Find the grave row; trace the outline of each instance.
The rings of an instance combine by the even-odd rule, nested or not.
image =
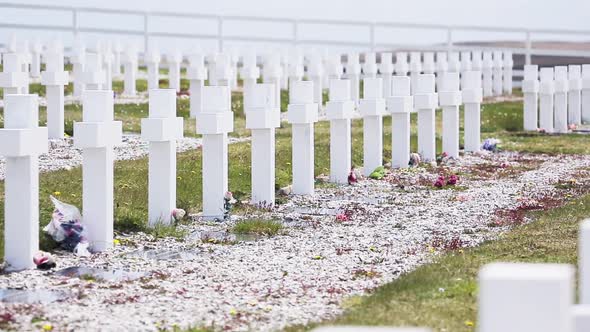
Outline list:
[[[523,108],[524,130],[531,131],[541,129],[550,133],[567,133],[572,125],[577,126],[583,123],[590,123],[590,65],[575,65],[539,68],[535,65],[526,65],[524,69],[524,78],[522,88],[524,97]]]

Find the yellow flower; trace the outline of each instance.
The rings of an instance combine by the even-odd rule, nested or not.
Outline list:
[[[113,242],[115,246],[121,245],[120,244],[120,240],[116,239],[114,239]]]
[[[51,331],[53,330],[53,326],[51,324],[47,323],[48,324],[44,324],[42,328],[45,331]]]
[[[182,180],[182,177],[180,176],[177,177],[178,180]]]
[[[237,315],[237,310],[235,308],[231,308],[229,312],[231,316],[233,316]]]
[[[465,325],[471,327],[475,326],[474,325],[474,322],[469,320],[468,320],[464,322]]]
[[[64,132],[64,137],[69,138],[70,137],[69,134],[68,134]]]
[[[56,196],[60,196],[61,194],[61,192],[57,191],[53,192],[53,195]]]

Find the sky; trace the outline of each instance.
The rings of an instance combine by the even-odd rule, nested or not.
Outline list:
[[[310,18],[332,20],[342,19],[347,20],[447,24],[524,28],[590,30],[590,0],[492,0],[488,1],[474,0],[411,0],[407,1],[389,0],[213,0],[206,1],[198,0],[56,0],[46,1],[12,0],[13,2],[37,4],[161,11],[189,12],[222,15],[248,15],[285,18]],[[386,43],[413,44],[424,44],[446,41],[446,32],[409,29],[388,29],[377,31],[376,41]],[[355,41],[366,41],[368,37],[367,29],[351,27],[333,27],[308,25],[300,27],[300,37],[307,39],[329,39]],[[250,24],[242,22],[228,22],[223,31],[227,34],[244,36],[251,35],[266,37],[289,37],[291,30],[288,24]],[[150,24],[150,29],[171,32],[189,31],[203,33],[215,33],[215,25],[209,21],[155,19]],[[0,8],[0,22],[25,23],[32,21],[47,24],[63,24],[70,21],[67,15],[41,13],[33,14],[28,11],[15,11]],[[81,24],[91,27],[141,29],[143,23],[139,18],[120,16],[83,15],[80,19]],[[522,34],[504,33],[496,34],[468,32],[458,32],[453,35],[459,40],[522,39]],[[54,33],[40,32],[35,33],[0,29],[0,38],[5,39],[12,34],[25,37],[38,37],[46,40]],[[168,39],[152,41],[162,47],[187,47],[186,40],[179,39],[172,42]],[[571,37],[560,35],[535,35],[534,39],[572,40],[589,39],[584,36]],[[92,42],[101,36],[86,34],[85,38]],[[214,47],[213,43],[201,42],[203,48]],[[61,36],[67,44],[71,37],[65,34]],[[127,39],[139,43],[141,39]],[[233,43],[238,47],[241,43]]]

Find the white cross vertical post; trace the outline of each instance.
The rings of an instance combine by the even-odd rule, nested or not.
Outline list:
[[[590,219],[586,219],[580,224],[578,255],[578,276],[580,293],[579,294],[579,303],[585,305],[590,305]]]
[[[417,83],[418,77],[422,72],[421,53],[419,52],[411,52],[410,55],[410,69],[409,67],[410,73],[412,94],[415,94],[418,89],[417,90],[418,81]]]
[[[326,71],[326,75],[328,79],[329,80],[342,78],[343,72],[343,67],[341,63],[341,59],[340,55],[332,55],[334,56],[327,57],[325,65]]]
[[[513,65],[514,67],[513,58],[513,53],[510,51],[503,51],[503,69],[504,73],[503,80],[503,88],[505,93],[512,96],[513,84]]]
[[[243,56],[243,65],[241,69],[241,75],[243,82],[243,87],[244,95],[246,95],[253,86],[257,84],[257,80],[259,79],[260,75],[260,70],[257,65],[257,57],[254,52],[250,52]]]
[[[391,82],[394,69],[393,62],[392,53],[385,52],[381,54],[381,60],[379,68],[380,76],[382,78],[383,86],[382,94],[383,98],[388,98],[391,94]]]
[[[107,43],[101,49],[103,70],[105,73],[105,83],[103,88],[106,90],[112,90],[112,85],[113,77],[112,70],[113,54],[111,44]]]
[[[574,297],[574,270],[570,265],[548,264],[502,263],[495,263],[484,266],[480,271],[479,276],[478,324],[480,332],[540,332],[571,331],[572,321],[571,311]]]
[[[214,61],[215,67],[214,74],[216,85],[221,86],[225,86],[229,87],[232,75],[232,70],[229,57],[225,54],[218,54],[215,58],[215,63]],[[232,95],[231,94],[231,88],[227,90],[228,94]]]
[[[326,113],[327,117],[330,122],[330,181],[334,183],[345,184],[348,182],[348,176],[351,170],[351,120],[355,105],[350,96],[350,81],[346,80],[330,80],[329,101],[326,106]]]
[[[161,60],[161,56],[158,50],[154,47],[151,47],[145,55],[144,62],[147,68],[147,80],[148,92],[155,89],[159,89],[159,64]]]
[[[436,158],[436,135],[435,112],[438,105],[438,96],[435,92],[435,77],[431,74],[420,74],[417,79],[414,97],[414,106],[418,114],[418,152],[424,161],[434,161]]]
[[[0,130],[0,155],[6,157],[5,180],[4,233],[4,260],[9,271],[28,269],[33,267],[33,257],[39,248],[39,179],[38,156],[43,153],[47,153],[48,147],[47,129],[43,127],[38,127],[38,97],[34,95],[15,95],[5,95],[4,116],[4,128]]]
[[[580,125],[582,123],[581,118],[581,92],[582,86],[581,65],[569,65],[568,70],[569,85],[568,98],[568,124]]]
[[[503,91],[503,66],[502,51],[495,51],[492,53],[493,59],[493,86],[492,90],[494,96],[498,96],[502,95]]]
[[[461,71],[462,64],[461,63],[460,57],[460,53],[456,52],[449,52],[448,55],[448,71],[451,72],[455,72],[460,73]]]
[[[396,55],[396,62],[394,66],[396,76],[407,76],[407,75],[409,71],[408,56],[406,52],[397,52]]]
[[[492,53],[487,51],[486,50],[483,54],[482,68],[483,80],[483,97],[489,97],[493,96],[493,73],[494,63],[492,57]]]
[[[554,71],[555,77],[554,108],[553,132],[560,133],[567,133],[568,129],[568,93],[569,89],[568,70],[566,66],[556,66]]]
[[[376,54],[372,52],[365,53],[364,60],[364,61],[362,69],[363,71],[363,79],[366,78],[375,78],[377,75],[377,71]]]
[[[208,73],[204,63],[204,55],[195,53],[189,56],[189,66],[187,69],[187,77],[189,81],[190,103],[190,118],[196,118],[201,111],[203,102],[202,98],[204,85]]]
[[[240,57],[236,50],[230,53],[230,62],[231,72],[232,74],[229,83],[230,88],[233,90],[237,88],[238,86],[238,74],[239,76],[238,68],[238,64]]]
[[[483,68],[482,52],[480,51],[474,51],[472,52],[471,65],[472,71],[477,71],[481,72]]]
[[[136,79],[138,63],[138,55],[136,50],[134,46],[129,46],[126,51],[123,57],[124,77],[124,95],[129,96],[134,96],[137,94],[136,85]]]
[[[113,247],[114,201],[114,146],[121,144],[122,126],[121,121],[113,121],[114,115],[114,101],[113,92],[108,90],[88,90],[83,93],[82,99],[83,105],[83,121],[74,123],[74,147],[82,149],[83,163],[83,210],[84,222],[91,251],[96,252],[101,252]]]
[[[441,83],[440,82],[444,73],[448,72],[448,62],[447,53],[445,52],[437,52],[436,55],[436,82],[437,92],[439,88]]]
[[[216,54],[210,54],[206,56],[206,63],[208,74],[209,86],[217,86],[218,84],[216,74]]]
[[[106,74],[103,68],[100,54],[96,53],[86,53],[86,59],[84,69],[84,82],[86,86],[86,90],[102,90],[104,87]]]
[[[68,72],[64,70],[64,59],[62,45],[55,45],[45,53],[44,58],[46,64],[45,69],[41,74],[41,83],[46,86],[47,112],[47,123],[49,138],[56,139],[62,139],[64,135],[64,86],[68,84],[69,79]]]
[[[436,70],[434,58],[434,53],[432,52],[424,52],[423,54],[423,58],[422,69],[425,74],[435,74]]]
[[[289,70],[289,54],[285,52],[281,52],[280,56],[281,70],[282,75],[281,77],[281,81],[280,88],[283,90],[288,90],[289,86],[289,74],[288,76]]]
[[[581,113],[582,123],[586,124],[590,123],[590,65],[582,65],[582,82],[581,101],[582,99]]]
[[[21,63],[22,71],[26,73],[25,78],[26,82],[22,87],[20,93],[25,94],[29,94],[30,72],[30,65],[32,61],[32,55],[29,47],[29,43],[26,39],[20,46],[18,51],[22,56],[23,63]]]
[[[539,100],[539,127],[549,133],[552,133],[554,129],[554,95],[556,90],[554,79],[554,72],[553,68],[541,68],[540,71]]]
[[[312,195],[314,192],[314,123],[318,121],[318,104],[313,102],[313,82],[309,81],[297,81],[291,82],[290,89],[290,102],[288,108],[288,119],[292,126],[292,163],[293,185],[293,193],[300,195]]]
[[[274,89],[274,94],[273,98],[279,108],[281,104],[281,77],[283,74],[281,70],[280,61],[280,57],[277,55],[268,55],[263,67],[263,79],[265,83],[269,83],[273,85]]]
[[[538,98],[539,90],[538,69],[538,65],[524,65],[524,78],[522,84],[522,89],[524,98],[523,103],[523,107],[524,131],[534,131],[538,129]]]
[[[347,55],[346,74],[346,78],[350,81],[351,89],[351,98],[356,104],[359,102],[360,94],[360,79],[361,69],[359,57],[358,53],[350,53]]]
[[[459,89],[460,83],[460,78],[458,73],[450,72],[443,75],[439,92],[439,102],[442,109],[443,116],[442,123],[442,142],[443,152],[446,152],[450,157],[459,158],[459,107],[462,102],[462,96]],[[464,72],[462,77],[466,77],[466,72]]]
[[[572,332],[586,332],[590,330],[590,305],[579,304],[581,305],[574,305],[572,309]]]
[[[30,76],[35,78],[40,77],[41,67],[41,55],[43,47],[42,46],[39,40],[36,40],[33,44],[31,50],[31,54],[32,58],[30,69]]]
[[[84,79],[84,66],[86,58],[86,49],[84,44],[80,42],[77,42],[74,48],[74,54],[70,57],[70,61],[73,65],[73,73],[72,71],[73,79],[73,96],[77,97],[81,97],[84,90],[85,90]]]
[[[113,61],[112,72],[113,76],[118,77],[120,77],[121,73],[121,65],[122,47],[121,43],[118,39],[114,44],[113,51]]]
[[[289,89],[294,82],[302,81],[304,74],[303,57],[298,51],[294,51],[291,56],[288,66],[289,85]]]
[[[177,50],[166,55],[166,60],[168,67],[169,72],[168,76],[169,82],[169,88],[174,90],[179,93],[181,89],[180,83],[181,79],[181,66],[183,55]]]
[[[203,89],[203,109],[199,116],[197,124],[197,133],[203,135],[202,142],[202,154],[203,158],[202,167],[203,191],[203,217],[206,219],[221,219],[224,215],[224,196],[228,189],[228,133],[233,131],[233,112],[231,112],[230,92],[228,86],[205,86]]]
[[[461,59],[460,57],[461,67],[460,72],[462,77],[464,72],[471,71],[473,70],[472,65],[472,61],[471,57],[472,55],[470,51],[465,51],[467,52],[462,52],[460,53]]]
[[[251,179],[252,203],[270,207],[275,205],[275,128],[280,126],[280,111],[276,103],[275,94],[276,89],[275,84],[256,84],[245,91],[244,98],[244,110],[246,117],[246,128],[251,130],[251,164]]]
[[[307,72],[308,78],[313,82],[314,92],[314,103],[317,103],[321,109],[323,102],[323,82],[324,70],[322,61],[322,57],[316,53],[312,53],[309,59],[309,64]]]
[[[383,116],[385,113],[386,102],[383,96],[382,78],[365,78],[364,83],[364,95],[359,104],[359,111],[363,118],[363,155],[364,163],[363,172],[365,176],[369,176],[376,168],[382,166],[383,154]]]
[[[172,89],[154,89],[149,92],[149,117],[141,120],[141,133],[142,139],[149,142],[148,203],[148,223],[151,228],[159,224],[168,225],[172,222],[172,213],[176,206],[176,140],[183,137],[183,118],[176,116],[176,91]]]
[[[387,110],[391,113],[392,119],[392,168],[407,168],[409,163],[410,147],[410,114],[413,109],[413,98],[410,94],[410,78],[406,76],[395,76],[392,80],[392,95],[387,98]]]
[[[10,94],[20,94],[27,83],[28,85],[28,73],[22,71],[22,55],[18,53],[4,53],[2,57],[3,70],[0,74],[0,86],[3,90],[4,98]]]
[[[462,81],[463,86],[462,91],[462,101],[464,105],[464,147],[466,152],[475,152],[480,150],[481,140],[481,104],[483,99],[482,84],[482,73],[478,71],[471,71],[469,72],[465,72]]]

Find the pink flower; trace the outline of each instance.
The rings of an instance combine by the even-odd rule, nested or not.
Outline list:
[[[348,179],[348,184],[351,185],[358,182],[358,180],[355,172],[354,169],[352,169],[349,174]]]
[[[439,176],[439,178],[434,182],[434,186],[438,188],[442,188],[443,187],[445,183],[445,179],[444,176]]]
[[[349,220],[348,216],[346,214],[342,213],[336,215],[336,221],[342,222],[347,221]]]
[[[459,178],[457,175],[451,175],[448,179],[446,183],[448,185],[454,185],[458,182]]]
[[[573,131],[577,129],[577,125],[573,123],[568,125],[568,129]]]

